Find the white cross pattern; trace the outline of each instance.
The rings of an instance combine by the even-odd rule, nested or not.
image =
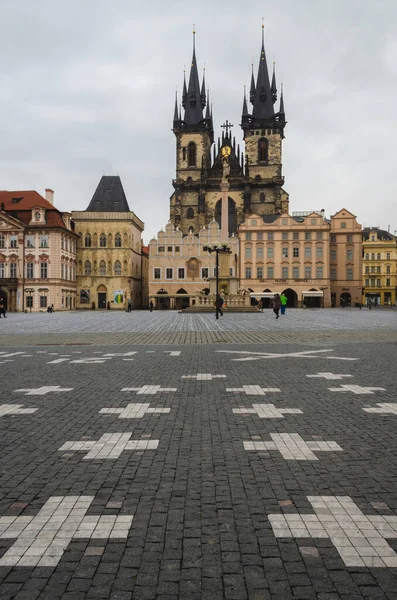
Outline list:
[[[62,388],[59,386],[43,386],[39,388],[25,389],[18,389],[13,391],[19,393],[23,393],[26,395],[45,395],[49,393],[60,392],[66,392],[71,391],[75,388]]]
[[[173,392],[177,391],[177,388],[162,388],[158,385],[143,385],[145,386],[130,388],[122,388],[121,392],[122,391],[127,392],[137,392],[137,395],[154,395],[158,392]]]
[[[194,379],[198,381],[211,381],[215,379],[226,378],[227,376],[223,374],[214,374],[214,375],[206,373],[200,373],[196,375],[186,375],[182,376],[182,379]]]
[[[363,513],[349,496],[307,496],[316,514],[269,514],[269,520],[276,538],[330,538],[346,566],[359,567],[397,567],[397,555],[385,540],[397,538],[397,516],[364,515]]]
[[[93,357],[83,358],[72,360],[69,358],[59,358],[48,362],[47,364],[59,364],[65,362],[69,362],[72,364],[102,364],[113,358],[109,356],[98,357]]]
[[[361,395],[372,394],[376,391],[386,391],[385,388],[379,387],[363,387],[356,385],[341,385],[341,388],[327,388],[333,392],[351,392],[356,395]]]
[[[302,410],[298,409],[288,408],[278,408],[273,404],[253,404],[252,407],[254,408],[239,408],[233,409],[233,414],[257,414],[259,418],[266,419],[280,419],[284,418],[284,414],[302,414]]]
[[[102,414],[119,414],[119,419],[135,419],[142,418],[146,413],[151,414],[165,414],[170,413],[171,408],[150,408],[150,403],[130,403],[124,408],[104,408],[99,411]]]
[[[267,359],[292,358],[329,359],[347,361],[354,361],[360,359],[356,358],[323,355],[335,351],[332,349],[324,349],[320,350],[304,351],[299,352],[279,353],[244,351],[218,350],[215,352],[234,354],[248,355],[247,357],[232,359],[234,361],[251,361]]]
[[[306,377],[311,378],[323,378],[329,380],[340,380],[340,379],[353,377],[353,375],[349,374],[336,374],[329,372],[319,372],[315,374],[310,374],[306,375]]]
[[[113,515],[95,516],[86,514],[95,496],[53,496],[48,499],[36,516],[6,516],[0,517],[0,539],[16,539],[14,543],[0,559],[0,566],[56,567],[72,539],[80,538],[103,539],[126,539],[133,520],[133,515]]]
[[[23,355],[27,354],[26,353],[22,351],[14,352],[7,352],[4,351],[0,352],[0,357],[1,359],[8,358],[12,356]]]
[[[68,441],[59,448],[59,451],[88,451],[87,455],[83,457],[83,460],[102,459],[115,459],[119,458],[122,452],[126,450],[134,451],[135,450],[155,450],[158,446],[159,440],[129,440],[133,432],[126,432],[122,433],[104,433],[98,441]]]
[[[169,354],[169,356],[179,356],[181,355],[181,351],[164,351],[164,352]]]
[[[261,451],[276,450],[280,452],[284,459],[289,460],[306,460],[317,461],[318,459],[313,452],[327,452],[344,451],[335,441],[304,441],[302,437],[296,433],[284,433],[280,434],[272,433],[270,435],[272,442],[250,441],[244,441],[244,447],[246,451]]]
[[[119,353],[110,353],[104,354],[104,357],[119,357],[132,356],[138,353],[136,352],[138,351],[129,351],[131,352]]]
[[[273,392],[273,393],[282,391],[278,388],[263,388],[258,385],[244,385],[240,388],[226,388],[226,392],[241,392],[247,395],[260,395],[264,396],[267,393]]]
[[[364,411],[369,413],[386,414],[392,414],[397,415],[397,403],[377,403],[378,408],[374,407],[363,408]]]
[[[7,415],[16,414],[31,414],[37,411],[39,409],[37,408],[20,408],[24,405],[16,404],[0,404],[0,417]]]

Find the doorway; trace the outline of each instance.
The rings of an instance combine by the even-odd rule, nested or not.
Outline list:
[[[0,299],[2,299],[4,306],[4,307],[7,312],[8,308],[8,296],[7,292],[5,292],[2,288],[0,291]]]
[[[107,296],[106,292],[98,292],[98,309],[106,309],[106,300]]]
[[[295,291],[289,288],[283,291],[284,294],[287,298],[287,307],[290,308],[296,308],[298,304],[298,297]]]
[[[351,294],[347,292],[343,292],[340,297],[340,306],[351,306]]]

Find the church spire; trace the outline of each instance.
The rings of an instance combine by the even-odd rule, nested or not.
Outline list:
[[[249,115],[248,110],[246,96],[246,86],[244,86],[244,92],[243,103],[242,114],[242,118],[243,118]]]
[[[273,62],[273,73],[271,86],[271,90],[273,105],[277,100],[277,88],[276,83],[275,66],[275,62]]]
[[[203,119],[203,106],[201,96],[195,49],[195,29],[193,32],[193,51],[191,67],[188,86],[184,120],[187,125],[192,125],[200,123]]]
[[[175,99],[174,116],[174,122],[177,121],[178,121],[179,117],[178,111],[178,107],[177,92],[175,94]]]
[[[182,105],[184,109],[186,107],[187,99],[187,90],[186,81],[186,77],[185,68],[184,71],[184,81],[183,86],[182,101]]]
[[[207,90],[207,97],[208,101],[207,103],[206,110],[205,119],[210,120],[211,118],[210,101],[209,94],[209,90]],[[203,82],[204,84],[204,81]]]
[[[258,70],[255,93],[253,103],[253,110],[252,115],[254,119],[262,120],[272,118],[274,114],[272,95],[267,65],[264,43],[264,26],[262,23],[262,44]]]
[[[281,89],[280,104],[280,108],[279,113],[285,117],[284,101],[283,94],[283,84],[281,84]]]
[[[206,95],[205,76],[205,67],[203,70],[203,76],[201,90],[200,96],[203,109],[206,105]]]
[[[254,103],[255,95],[255,84],[253,68],[253,63],[252,66],[251,80],[250,91],[250,101],[252,105]]]

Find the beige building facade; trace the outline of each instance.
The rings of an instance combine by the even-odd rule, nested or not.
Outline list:
[[[155,309],[183,309],[196,304],[205,300],[214,289],[216,260],[214,254],[209,254],[205,247],[226,241],[221,239],[220,228],[217,222],[213,221],[208,227],[201,230],[198,235],[191,233],[185,235],[170,222],[149,243],[149,297],[153,302]],[[238,266],[239,239],[233,235],[225,242],[229,244],[231,252],[220,259],[228,261],[227,267],[229,277],[227,283],[223,283],[220,277],[219,288],[226,298],[230,291],[228,287],[235,282],[237,287],[239,277]]]
[[[54,191],[47,189],[45,198],[35,191],[0,191],[0,296],[3,300],[8,311],[25,311],[36,312],[45,311],[52,305],[56,311],[70,310],[76,308],[76,253],[77,239],[70,213],[58,211],[54,206]]]
[[[119,176],[103,176],[100,181],[96,191],[86,211],[73,211],[72,215],[79,238],[77,249],[77,309],[112,309],[125,310],[130,297],[134,308],[142,306],[142,243],[141,236],[145,225],[129,208]]]
[[[363,278],[362,282],[363,294],[363,304],[379,306],[396,306],[397,276],[397,238],[389,232],[375,227],[363,229]]]

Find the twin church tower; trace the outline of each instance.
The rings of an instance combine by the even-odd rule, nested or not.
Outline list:
[[[185,234],[189,232],[197,233],[215,219],[221,226],[222,216],[221,184],[224,179],[224,157],[228,159],[228,213],[229,235],[235,233],[248,214],[271,215],[288,212],[288,195],[282,187],[284,182],[282,174],[282,143],[286,122],[282,92],[278,111],[274,108],[278,98],[274,66],[271,84],[267,63],[264,44],[264,30],[262,25],[262,44],[256,81],[252,72],[249,97],[253,110],[248,109],[247,99],[244,91],[241,121],[245,146],[245,156],[236,145],[228,120],[222,127],[222,134],[215,145],[212,111],[204,75],[200,86],[196,57],[195,40],[193,36],[193,53],[188,86],[184,78],[181,107],[175,99],[173,130],[176,137],[176,177],[173,181],[174,190],[170,202],[170,222]]]

